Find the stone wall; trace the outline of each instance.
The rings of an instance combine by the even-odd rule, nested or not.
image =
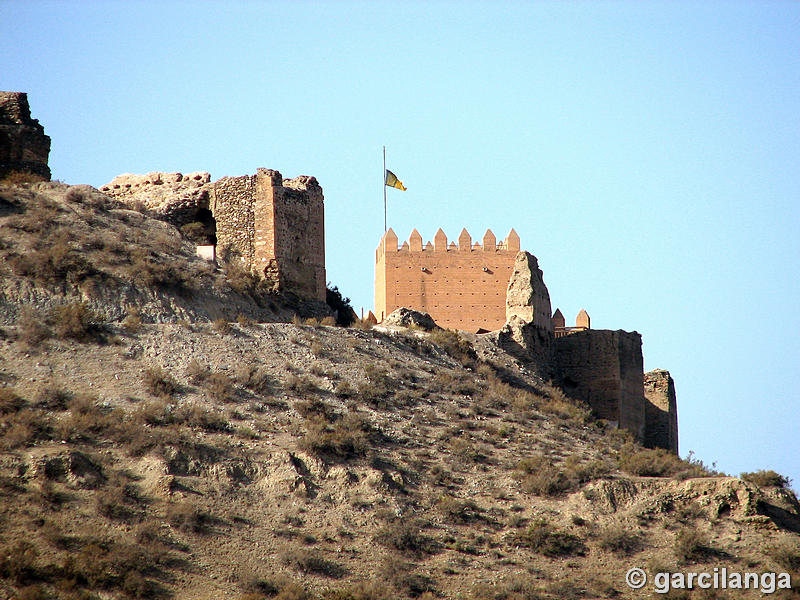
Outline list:
[[[421,236],[415,228],[408,241],[398,248],[398,238],[391,228],[382,239],[376,252],[375,297],[376,316],[379,321],[397,308],[403,306],[430,314],[439,326],[473,332],[483,329],[488,331],[500,329],[506,321],[506,291],[520,245],[519,238],[513,228],[504,242],[497,244],[492,230],[487,230],[481,243],[473,243],[470,234],[463,229],[457,243],[448,241],[443,231],[439,228],[432,242],[424,244]]]
[[[35,119],[31,118],[27,94],[20,92],[0,92],[0,178],[11,172],[29,172],[50,180],[51,174],[48,163],[51,141],[49,136],[45,135],[43,126]]]
[[[640,334],[633,332],[602,330],[586,330],[555,339],[555,360],[559,384],[569,396],[587,403],[597,417],[607,420],[630,431],[640,440],[644,440],[646,419],[645,412],[642,347]]]
[[[677,406],[674,381],[667,370],[654,370],[644,374],[645,414],[645,433],[644,442],[646,446],[654,448],[664,448],[678,455],[678,435]]]
[[[302,297],[326,301],[326,282],[324,236],[324,199],[322,190],[315,178],[304,176],[284,181],[279,171],[259,168],[255,176],[225,177],[212,185],[210,206],[216,222],[218,253],[222,256],[231,252],[241,257],[247,267],[265,277],[277,291],[290,291]]]
[[[160,218],[178,227],[201,220],[200,211],[209,210],[210,174],[206,172],[180,173],[152,172],[144,175],[126,173],[116,177],[109,183],[101,187],[101,191],[132,206],[140,205],[153,213]]]

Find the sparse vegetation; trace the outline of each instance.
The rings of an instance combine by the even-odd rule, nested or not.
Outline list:
[[[761,487],[775,487],[789,489],[791,482],[788,478],[781,475],[773,470],[760,470],[758,471],[741,473],[740,478]]]
[[[544,556],[555,557],[582,555],[586,553],[586,547],[584,543],[578,536],[558,530],[546,521],[538,520],[523,532],[515,535],[514,542]]]

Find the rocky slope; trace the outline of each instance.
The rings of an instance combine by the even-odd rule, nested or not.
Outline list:
[[[665,597],[650,585],[635,593],[624,583],[627,570],[637,565],[649,573],[710,571],[722,567],[743,572],[787,571],[800,582],[800,505],[781,481],[762,477],[761,485],[713,473],[700,464],[636,446],[623,432],[609,430],[485,336],[460,337],[448,331],[398,327],[365,329],[231,319],[242,313],[275,322],[291,312],[284,304],[264,309],[249,293],[235,291],[225,276],[198,260],[174,229],[134,212],[116,208],[95,191],[79,188],[80,202],[62,184],[39,184],[19,191],[0,190],[0,234],[3,255],[0,350],[0,598],[249,598],[364,600],[390,598],[536,599]],[[125,258],[138,247],[147,249],[143,265],[180,265],[188,291],[159,280],[142,282]],[[733,592],[672,592],[667,597],[725,597]],[[141,308],[141,318],[130,318],[121,297]],[[735,597],[761,598],[761,590],[735,591]],[[95,317],[87,320],[76,306],[91,307]],[[46,251],[47,255],[30,267],[25,259]],[[790,597],[797,590],[780,590],[771,597]],[[19,308],[30,303],[39,313]]]

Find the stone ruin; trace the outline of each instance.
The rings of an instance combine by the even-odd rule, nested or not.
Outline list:
[[[264,278],[276,292],[290,292],[302,297],[324,302],[326,298],[326,283],[324,237],[324,199],[322,189],[314,177],[304,176],[285,180],[278,171],[260,168],[255,175],[222,178],[212,182],[209,173],[197,172],[188,174],[155,172],[144,175],[123,174],[102,187],[101,191],[120,200],[133,207],[146,210],[181,229],[200,246],[214,246],[213,254],[222,258],[238,260],[248,269]]]
[[[49,136],[45,135],[43,126],[36,119],[32,119],[27,94],[22,92],[0,92],[0,178],[16,172],[38,175],[46,180],[51,180],[51,173],[48,163],[51,141]]]

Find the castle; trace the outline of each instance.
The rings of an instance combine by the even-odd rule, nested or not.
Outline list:
[[[550,298],[535,256],[520,250],[520,240],[513,228],[500,244],[490,230],[475,244],[466,229],[450,244],[441,228],[426,245],[416,228],[400,248],[396,234],[390,228],[382,237],[375,256],[375,307],[379,320],[401,306],[428,312],[441,326],[475,332],[492,332],[498,345],[532,365],[540,375],[555,380],[569,396],[585,401],[597,416],[631,432],[646,445],[678,451],[677,415],[674,383],[666,370],[644,374],[640,335],[636,332],[591,330],[588,313],[580,311],[574,327],[567,327],[560,309],[551,314]],[[208,248],[239,259],[244,267],[264,278],[275,291],[324,302],[326,298],[323,191],[315,178],[306,176],[284,180],[279,172],[260,168],[255,175],[222,178],[212,183],[208,173],[160,173],[119,176],[100,190],[131,205],[141,205],[164,220],[203,237]],[[0,177],[11,172],[26,172],[50,179],[47,158],[51,141],[37,121],[32,119],[25,93],[0,92]]]
[[[514,229],[499,245],[491,230],[487,230],[482,243],[473,243],[468,231],[462,230],[457,243],[449,243],[442,229],[437,230],[433,243],[424,244],[416,228],[399,248],[397,235],[390,228],[381,238],[375,257],[375,313],[378,321],[400,306],[426,312],[441,326],[479,333],[492,332],[500,346],[532,365],[541,376],[555,380],[568,396],[588,403],[595,415],[615,426],[629,430],[646,445],[678,452],[677,414],[674,383],[666,370],[644,374],[641,335],[636,332],[591,329],[589,313],[581,309],[574,327],[567,327],[560,309],[551,314],[550,298],[535,256],[520,250],[520,240]]]

